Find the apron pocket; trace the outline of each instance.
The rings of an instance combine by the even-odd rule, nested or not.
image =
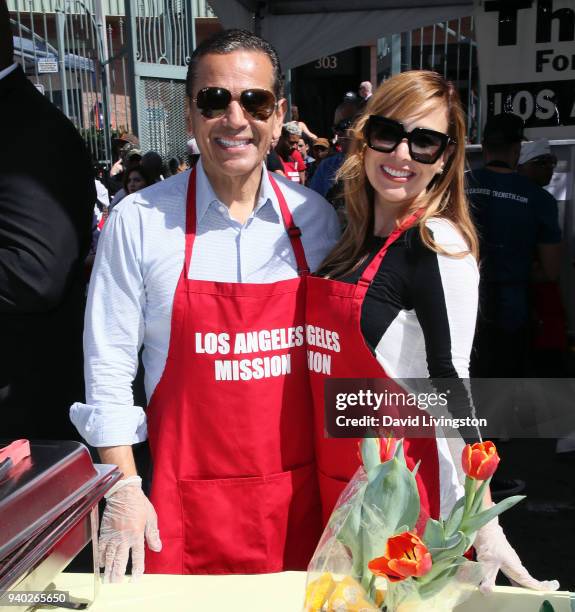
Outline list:
[[[315,464],[298,469],[265,476],[238,478],[187,480],[178,481],[184,528],[184,573],[196,574],[267,573],[281,571],[283,567],[290,511],[303,482],[309,479],[315,469]]]

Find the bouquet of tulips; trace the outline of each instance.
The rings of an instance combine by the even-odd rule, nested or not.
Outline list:
[[[368,438],[361,441],[361,456],[363,464],[340,497],[308,569],[305,612],[367,612],[384,610],[388,612],[448,612],[468,598],[484,577],[481,565],[468,560],[465,555],[472,545],[477,531],[498,515],[519,502],[524,496],[512,497],[488,508],[484,506],[485,493],[500,460],[495,445],[490,441],[465,446],[462,462],[466,477],[464,496],[458,500],[445,520],[428,519],[423,533],[417,533],[416,526],[420,513],[420,502],[415,476],[418,465],[413,472],[406,465],[402,442],[388,439],[383,453],[378,439]]]

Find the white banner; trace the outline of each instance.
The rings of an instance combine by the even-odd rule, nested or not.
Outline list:
[[[484,123],[487,116],[504,112],[514,112],[524,119],[526,126],[526,136],[531,139],[545,137],[551,139],[575,138],[575,0],[476,0],[475,17],[482,102]]]

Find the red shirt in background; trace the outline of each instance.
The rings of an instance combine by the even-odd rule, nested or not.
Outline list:
[[[302,156],[298,151],[293,151],[287,161],[280,156],[279,156],[282,163],[283,169],[286,176],[289,180],[300,183],[300,179],[299,172],[305,172],[306,166]]]

